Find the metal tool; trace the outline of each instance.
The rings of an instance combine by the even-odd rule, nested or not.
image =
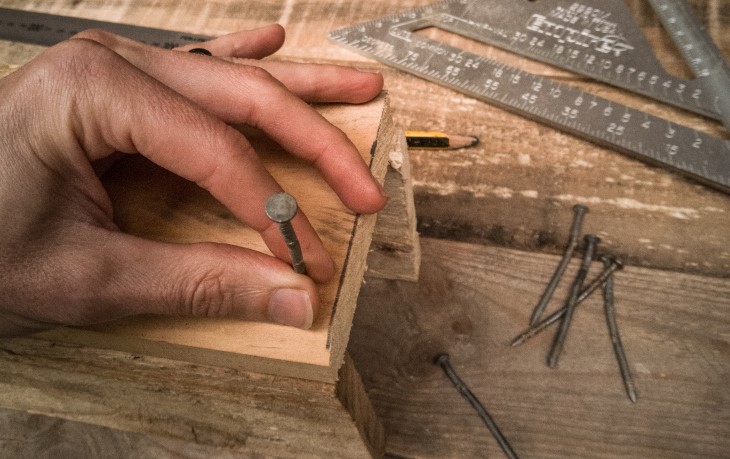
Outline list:
[[[575,305],[576,307],[588,298],[591,294],[605,283],[605,282],[615,271],[623,269],[624,265],[619,259],[613,258],[612,264],[604,269],[591,283],[581,290]],[[567,306],[563,306],[562,308],[556,311],[540,322],[525,331],[512,341],[511,346],[516,346],[521,344],[538,334],[554,323],[561,319],[567,310]]]
[[[450,363],[450,358],[448,354],[440,354],[434,358],[434,362],[440,366],[447,377],[461,394],[463,395],[476,411],[504,452],[506,457],[510,459],[518,459],[517,455],[487,410],[469,388],[457,374]]]
[[[267,200],[265,206],[265,211],[270,220],[278,224],[282,236],[288,248],[293,269],[297,273],[302,274],[306,274],[306,269],[303,258],[302,250],[295,232],[291,223],[298,210],[297,202],[293,196],[283,192],[271,195]]]
[[[11,9],[0,8],[0,39],[22,42],[46,46],[50,46],[67,39],[80,32],[87,29],[101,29],[152,45],[164,48],[173,48],[184,45],[203,42],[211,39],[212,37],[181,32],[94,20]]]
[[[721,52],[705,31],[704,27],[696,18],[690,10],[689,6],[682,0],[649,0],[657,15],[679,49],[698,82],[705,90],[713,102],[712,108],[719,115],[726,128],[730,133],[730,69],[725,62]]]
[[[449,0],[413,9],[331,32],[330,39],[365,55],[428,80],[622,152],[647,162],[674,170],[725,192],[730,192],[730,142],[588,93],[578,88],[521,70],[417,34],[418,29],[437,27],[483,42],[495,45],[608,82],[705,115],[720,118],[715,101],[703,86],[707,82],[700,78],[690,81],[668,75],[657,61],[649,45],[622,2],[544,0],[532,2],[524,0]]]
[[[534,308],[530,320],[530,327],[535,326],[539,321],[544,311],[551,299],[571,259],[580,235],[583,219],[589,208],[581,204],[575,204],[573,208],[574,217],[571,226],[569,236],[569,242],[558,265],[555,270],[538,303]]]
[[[615,314],[615,310],[613,288],[613,276],[609,274],[603,287],[604,299],[604,309],[610,337],[612,342],[626,392],[630,400],[635,404],[637,400],[637,393],[634,381],[628,363],[623,345],[621,341]],[[602,258],[605,270],[616,264],[616,260],[614,256],[607,255]]]
[[[592,260],[595,249],[600,240],[597,236],[589,234],[584,237],[586,244],[584,255],[581,265],[574,281],[571,287],[569,297],[565,307],[566,310],[548,357],[548,363],[549,367],[553,368],[557,366],[558,360],[563,348],[581,290]]]

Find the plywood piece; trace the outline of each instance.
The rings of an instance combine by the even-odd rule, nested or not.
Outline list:
[[[441,352],[450,353],[452,365],[489,411],[520,457],[559,458],[725,458],[730,447],[730,280],[630,266],[615,275],[614,291],[618,326],[638,390],[638,403],[632,404],[625,392],[607,328],[600,291],[577,309],[558,367],[552,370],[545,363],[556,327],[516,348],[510,347],[510,341],[528,325],[529,317],[560,257],[487,246],[421,237],[424,262],[418,283],[369,279],[361,292],[349,349],[367,388],[370,398],[388,433],[387,454],[393,457],[446,458],[503,457],[500,449],[468,402],[455,389],[432,359]],[[558,309],[567,296],[569,282],[578,270],[580,255],[576,255],[548,311]],[[603,268],[597,260],[591,268],[589,279]]]
[[[417,281],[419,275],[421,256],[419,237],[416,228],[416,212],[414,202],[409,153],[404,133],[399,131],[392,148],[388,151],[389,165],[384,184],[389,200],[387,206],[379,213],[367,262],[367,276],[371,277]]]
[[[247,134],[265,166],[284,189],[296,197],[336,264],[337,272],[331,281],[319,286],[321,307],[311,331],[273,324],[226,319],[208,319],[161,316],[137,316],[86,328],[69,328],[47,332],[40,335],[47,338],[196,362],[212,363],[265,372],[329,381],[334,379],[343,360],[355,305],[365,267],[365,260],[377,215],[357,215],[345,207],[312,165],[297,159],[260,134]],[[270,253],[257,232],[243,224],[205,191],[140,157],[124,158],[104,175],[103,181],[112,199],[116,222],[124,232],[156,240],[180,243],[205,241],[232,244]],[[375,177],[382,182],[387,165],[387,153],[392,143],[392,124],[385,94],[374,101],[361,105],[330,105],[317,107],[321,114],[345,132],[357,147]]]
[[[0,340],[0,452],[0,458],[35,457],[113,458],[118,457],[244,458],[251,457],[379,457],[384,453],[383,431],[368,401],[359,377],[349,361],[343,366],[338,384],[279,377],[207,365],[200,365],[126,353],[25,338]]]

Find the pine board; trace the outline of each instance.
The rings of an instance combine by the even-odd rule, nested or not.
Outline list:
[[[285,190],[297,198],[299,205],[321,237],[337,268],[335,277],[319,286],[321,309],[311,329],[303,330],[275,324],[223,319],[158,316],[137,316],[84,328],[64,328],[38,334],[44,338],[202,363],[212,363],[255,371],[334,382],[343,357],[377,215],[357,215],[345,207],[313,166],[293,157],[262,135],[250,134],[249,138],[265,166]],[[257,232],[239,221],[207,192],[139,157],[124,158],[105,174],[103,181],[113,201],[115,220],[123,231],[150,239],[176,243],[213,242],[242,246],[270,254]],[[356,146],[376,178],[382,182],[387,166],[387,153],[393,136],[386,98],[384,94],[369,104],[319,106],[320,113],[346,133]]]

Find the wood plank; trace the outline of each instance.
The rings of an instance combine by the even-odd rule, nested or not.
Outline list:
[[[208,365],[199,365],[145,356],[24,338],[0,340],[0,431],[0,457],[60,457],[112,457],[157,457],[157,451],[164,451],[163,457],[324,457],[329,456],[366,457],[383,455],[383,432],[362,389],[362,382],[349,361],[343,366],[339,384],[325,383],[267,375]]]
[[[483,402],[520,457],[562,458],[579,457],[606,458],[635,457],[690,458],[725,457],[730,449],[730,391],[726,390],[730,371],[730,281],[631,266],[615,276],[615,296],[619,328],[638,389],[638,403],[632,404],[625,394],[607,330],[600,294],[591,297],[578,309],[558,369],[549,369],[545,363],[554,332],[546,332],[518,348],[509,347],[512,339],[522,331],[560,257],[422,237],[424,262],[419,283],[371,279],[362,289],[349,349],[388,434],[387,454],[397,457],[501,457],[501,452],[480,419],[432,361],[436,354],[447,351],[457,372]],[[557,308],[567,292],[567,285],[562,285],[549,309]],[[565,279],[571,279],[580,263],[576,257]],[[594,263],[589,278],[601,270],[601,263]]]
[[[636,265],[719,276],[730,271],[730,252],[727,247],[730,218],[730,198],[672,173],[645,164],[451,91],[386,67],[328,42],[325,35],[332,29],[432,2],[428,0],[397,2],[376,1],[301,2],[249,2],[242,4],[220,0],[203,4],[194,1],[120,2],[110,3],[70,0],[58,0],[34,3],[37,10],[207,33],[230,31],[276,21],[286,26],[288,39],[277,58],[349,64],[383,71],[391,94],[395,123],[406,129],[432,129],[478,135],[483,141],[478,147],[454,152],[420,152],[411,158],[419,232],[430,236],[494,244],[558,254],[566,242],[571,206],[581,200],[593,209],[586,223],[588,230],[602,235],[606,247]],[[600,95],[701,130],[723,135],[720,124],[571,74],[562,70],[476,44],[467,39],[450,36],[458,46],[471,50],[482,50],[501,61],[543,75],[556,77]],[[672,73],[687,74],[670,40],[644,1],[630,0],[629,4],[660,59]],[[730,5],[720,0],[691,0],[693,5],[726,55],[730,52],[730,35],[722,32],[730,25]],[[0,47],[0,60],[13,64],[27,59],[35,47],[25,53],[18,46]],[[26,5],[14,0],[0,0],[0,6]]]
[[[286,191],[295,196],[335,262],[337,271],[332,280],[320,285],[320,311],[311,329],[305,330],[268,323],[246,322],[238,320],[158,316],[137,316],[84,328],[69,328],[44,332],[38,337],[202,363],[211,363],[256,371],[334,382],[343,360],[376,215],[357,215],[345,207],[313,166],[293,157],[262,136],[249,133],[248,137],[267,169]],[[123,231],[150,239],[176,243],[213,242],[237,245],[270,254],[258,233],[241,222],[207,192],[135,155],[120,161],[102,178],[112,200],[116,222]],[[383,95],[371,103],[356,106],[334,105],[317,107],[323,116],[346,132],[370,167],[374,176],[382,182],[387,166],[387,156],[393,139],[392,124],[387,104],[387,97]]]
[[[399,131],[389,152],[389,166],[383,184],[389,199],[385,208],[379,212],[371,246],[367,261],[367,277],[373,277],[417,281],[419,275],[421,256],[419,237],[416,228],[416,216],[411,175],[410,157],[404,132]]]

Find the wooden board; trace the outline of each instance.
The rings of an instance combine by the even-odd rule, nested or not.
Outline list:
[[[378,217],[367,261],[367,277],[418,281],[421,258],[419,238],[416,228],[416,217],[411,174],[410,157],[404,132],[399,132],[388,154],[389,166],[385,177],[384,186],[389,199],[385,208],[378,213]]]
[[[601,235],[607,248],[634,264],[711,275],[726,275],[730,270],[729,234],[730,202],[728,196],[681,177],[579,139],[387,67],[328,42],[326,36],[330,30],[428,3],[433,0],[305,2],[289,1],[238,2],[218,0],[203,3],[192,0],[161,0],[154,2],[56,0],[33,3],[36,10],[204,33],[215,34],[276,22],[285,25],[288,40],[276,58],[346,64],[383,71],[392,96],[395,123],[406,129],[434,129],[479,136],[482,141],[478,147],[454,152],[419,152],[411,158],[419,233],[426,235],[556,253],[565,246],[572,205],[581,200],[593,209],[586,221],[586,229]],[[461,48],[478,52],[526,70],[576,85],[597,94],[721,136],[720,124],[561,70],[472,42],[465,38],[440,36]],[[644,0],[627,1],[657,54],[670,72],[687,76],[688,70]],[[730,34],[724,33],[730,22],[730,4],[722,0],[691,0],[692,5],[726,55],[730,50]],[[22,63],[39,50],[36,46],[0,47],[0,62]],[[0,0],[2,6],[28,7],[17,0]]]
[[[109,458],[145,457],[205,458],[278,457],[284,458],[341,456],[362,458],[382,455],[384,446],[383,431],[366,396],[360,380],[349,359],[342,368],[337,384],[278,377],[207,365],[200,365],[145,356],[31,339],[0,339],[0,454],[0,458],[38,457]]]
[[[510,347],[511,340],[527,326],[531,312],[560,257],[421,237],[424,261],[418,283],[370,279],[361,292],[349,350],[364,380],[371,399],[388,435],[387,453],[393,457],[449,458],[503,457],[501,451],[477,415],[431,360],[440,352],[448,352],[456,370],[489,411],[520,457],[559,458],[727,458],[730,445],[730,280],[633,267],[615,275],[615,294],[618,325],[638,390],[638,403],[632,404],[626,396],[608,334],[600,292],[578,308],[557,369],[547,368],[546,361],[555,328],[518,347]],[[567,285],[578,267],[575,259],[549,310],[557,309],[567,293]],[[589,278],[602,269],[601,263],[595,262]]]
[[[153,4],[140,2],[109,3],[71,0],[58,0],[33,4],[39,10],[106,19],[206,33],[217,33],[274,22],[282,23],[287,29],[287,43],[277,56],[289,59],[327,61],[383,70],[392,95],[395,122],[406,129],[435,129],[480,136],[482,143],[476,148],[453,152],[423,152],[413,155],[413,175],[420,233],[427,235],[557,253],[567,241],[566,229],[571,215],[570,209],[578,200],[589,204],[593,211],[585,223],[589,231],[600,233],[609,248],[634,264],[721,276],[730,271],[730,253],[727,248],[730,202],[727,196],[665,171],[645,164],[459,94],[386,67],[327,42],[327,31],[432,1],[385,2],[259,2],[243,4],[221,0],[208,2],[161,0]],[[717,134],[722,132],[719,124],[578,76],[451,35],[446,40],[464,49],[477,51],[520,68],[580,86],[599,95]],[[627,1],[664,65],[673,73],[688,75],[686,67],[644,0]],[[730,24],[730,6],[722,0],[690,1],[722,49],[730,50],[730,35],[721,32]],[[32,51],[20,52],[16,46],[13,51],[0,51],[0,57],[6,62]],[[17,0],[0,0],[0,5],[18,5]]]
[[[395,457],[502,457],[499,450],[471,409],[429,361],[435,352],[450,350],[456,368],[484,402],[522,457],[727,457],[729,437],[728,390],[727,280],[707,276],[728,277],[728,197],[660,170],[397,71],[326,42],[327,31],[432,1],[302,1],[158,0],[154,2],[79,0],[33,1],[37,10],[214,34],[279,21],[287,29],[287,42],[277,57],[299,60],[347,64],[384,71],[396,122],[405,129],[427,128],[481,136],[479,148],[453,152],[419,152],[411,157],[419,230],[427,235],[490,244],[498,248],[425,239],[421,281],[417,284],[369,279],[360,302],[350,349],[388,434],[388,453]],[[636,264],[662,269],[630,269],[617,277],[617,306],[620,326],[639,387],[639,404],[632,406],[624,396],[598,303],[580,308],[561,369],[550,371],[543,367],[550,336],[544,335],[521,349],[509,349],[506,343],[522,328],[556,261],[566,240],[572,205],[580,198],[591,206],[585,229],[602,234],[605,246]],[[492,55],[506,63],[567,82],[661,115],[717,132],[720,125],[529,60],[491,50]],[[644,0],[627,0],[662,61],[674,73],[688,72]],[[730,51],[730,3],[723,0],[689,0],[723,50]],[[0,45],[0,62],[23,62],[40,48]],[[596,353],[592,356],[570,344],[578,341]],[[0,0],[4,6],[30,6],[17,0]],[[475,45],[459,39],[456,44],[468,48]],[[504,246],[530,250],[521,252],[499,248]]]
[[[310,331],[274,324],[235,320],[160,316],[137,316],[85,328],[67,328],[41,333],[39,337],[201,363],[211,363],[262,372],[327,381],[333,381],[342,362],[375,222],[377,215],[356,215],[344,206],[313,166],[295,158],[261,135],[249,134],[249,138],[265,166],[282,187],[297,198],[300,207],[308,217],[335,262],[337,270],[332,280],[319,286],[321,304],[319,313]],[[270,254],[257,232],[243,224],[207,192],[140,157],[124,158],[105,174],[103,181],[112,199],[116,222],[123,231],[149,239],[180,243],[207,241],[237,245]],[[376,178],[382,182],[387,166],[387,156],[393,136],[386,94],[364,105],[335,105],[318,107],[319,112],[346,133],[356,146]]]

